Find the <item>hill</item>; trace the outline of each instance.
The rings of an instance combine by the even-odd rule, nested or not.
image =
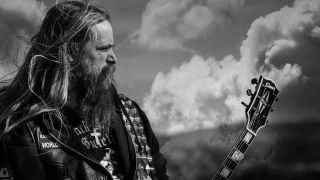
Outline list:
[[[263,180],[276,179],[288,180],[297,179],[306,179],[311,180],[320,178],[320,141],[320,123],[305,121],[301,121],[306,123],[270,125],[260,131],[248,150],[244,158],[232,176],[230,180],[255,179]],[[171,136],[162,136],[158,138],[162,146],[161,150],[168,161],[167,169],[171,179],[176,180],[210,180],[223,160],[231,149],[233,144],[240,134],[243,125],[229,125],[214,129],[198,131]]]

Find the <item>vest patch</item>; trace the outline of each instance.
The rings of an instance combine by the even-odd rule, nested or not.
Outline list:
[[[107,178],[105,177],[100,176],[102,177],[97,177],[96,180],[107,180]]]
[[[45,135],[40,132],[39,137],[39,145],[40,150],[46,150],[59,148],[61,146],[58,143],[51,140]]]
[[[46,142],[41,142],[40,145],[41,143],[41,147],[42,151],[44,149],[52,149],[60,147],[59,146],[57,142],[48,141]]]
[[[7,168],[0,168],[0,180],[11,180],[11,177]]]

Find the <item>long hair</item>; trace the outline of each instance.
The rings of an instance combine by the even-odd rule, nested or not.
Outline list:
[[[3,136],[22,123],[35,116],[44,112],[48,112],[51,116],[57,116],[61,121],[61,108],[66,104],[68,97],[69,80],[72,75],[72,68],[76,67],[80,60],[82,55],[82,50],[85,44],[94,36],[90,29],[94,25],[105,20],[110,21],[110,16],[106,11],[91,4],[75,1],[67,1],[58,4],[51,8],[47,13],[45,17],[38,33],[31,38],[31,46],[19,71],[10,84],[0,89],[0,141]]]

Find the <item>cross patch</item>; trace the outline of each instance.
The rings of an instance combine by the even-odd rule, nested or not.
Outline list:
[[[0,180],[12,180],[12,177],[11,177],[9,172],[7,168],[3,167],[1,167],[0,170]]]

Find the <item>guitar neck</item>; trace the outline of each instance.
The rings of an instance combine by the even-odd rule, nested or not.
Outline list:
[[[219,168],[212,180],[228,180],[231,175],[240,162],[244,157],[245,153],[253,140],[255,136],[254,134],[249,131],[245,128],[244,129],[239,137],[235,143],[232,149],[227,156]]]

